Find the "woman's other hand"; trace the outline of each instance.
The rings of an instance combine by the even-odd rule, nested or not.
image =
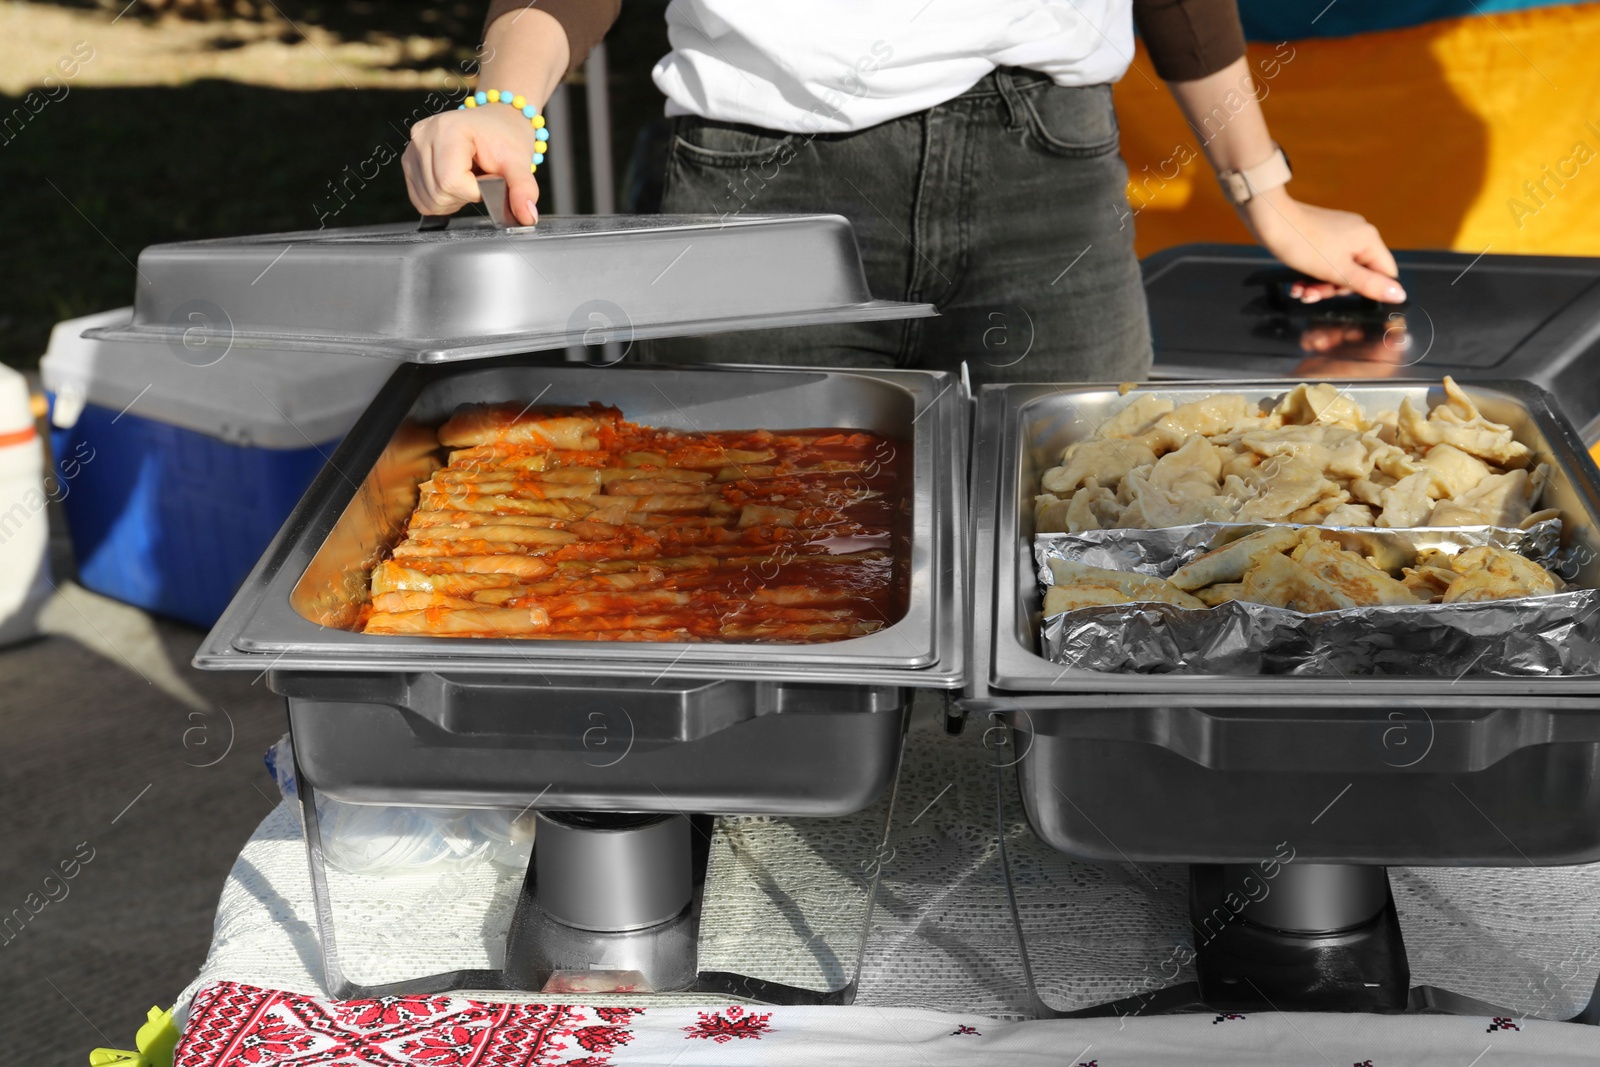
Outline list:
[[[1285,265],[1320,281],[1294,283],[1288,295],[1308,303],[1354,292],[1378,302],[1397,303],[1405,300],[1404,290],[1395,279],[1399,268],[1377,229],[1358,214],[1301,203],[1281,187],[1256,195],[1239,209],[1241,217],[1258,241]]]

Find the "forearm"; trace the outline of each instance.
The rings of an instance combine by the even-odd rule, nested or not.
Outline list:
[[[567,71],[571,58],[568,37],[560,22],[549,14],[536,8],[524,8],[500,16],[491,23],[486,31],[478,84],[481,89],[507,89],[525,96],[539,108],[544,106]]]
[[[603,38],[620,13],[621,0],[490,0],[486,10],[484,39],[486,44],[492,44],[490,38],[497,28],[503,33],[533,21],[542,25],[541,36],[549,31],[545,19],[553,20],[561,29],[566,43],[563,73],[570,73],[585,62],[590,52]],[[511,43],[515,48],[520,42],[514,39]],[[486,56],[495,54],[486,51]]]
[[[1406,299],[1403,289],[1394,281],[1399,269],[1377,230],[1358,215],[1299,203],[1285,185],[1256,192],[1235,210],[1248,229],[1278,260],[1318,281],[1297,283],[1290,293],[1310,302],[1351,290],[1375,300],[1395,303]],[[1213,168],[1220,172],[1251,170],[1271,158],[1276,147],[1265,120],[1247,60],[1242,57],[1211,74],[1192,80],[1167,82],[1172,93]]]
[[[534,176],[548,142],[538,140],[540,117],[529,123],[527,105],[543,109],[568,71],[584,61],[617,16],[621,0],[491,0],[488,9],[479,71],[478,92],[503,91],[520,100],[521,113],[508,107],[464,107],[429,116],[414,124],[402,164],[412,205],[425,215],[447,215],[483,198],[477,179],[488,174],[505,179],[506,203],[522,227],[537,224],[539,188]]]
[[[1214,169],[1221,171],[1248,169],[1264,162],[1274,152],[1274,144],[1263,113],[1247,59],[1242,57],[1220,70],[1201,79],[1166,83]]]

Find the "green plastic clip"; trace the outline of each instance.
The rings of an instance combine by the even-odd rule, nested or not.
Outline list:
[[[174,1051],[180,1034],[173,1022],[172,1010],[152,1006],[147,1015],[147,1020],[136,1033],[136,1051],[101,1048],[93,1049],[89,1055],[89,1067],[173,1067]]]

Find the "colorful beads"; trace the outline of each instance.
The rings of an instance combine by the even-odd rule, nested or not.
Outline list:
[[[494,103],[502,103],[517,109],[531,124],[535,132],[536,145],[530,166],[530,173],[537,173],[538,165],[544,162],[549,140],[549,134],[544,116],[523,96],[504,89],[479,91],[466,97],[457,110],[470,109]]]

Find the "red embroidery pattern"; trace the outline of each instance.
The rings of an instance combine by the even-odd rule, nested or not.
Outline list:
[[[707,1039],[719,1044],[724,1044],[734,1039],[759,1039],[767,1034],[778,1032],[770,1026],[771,1013],[757,1014],[739,1006],[732,1006],[724,1012],[712,1014],[697,1012],[699,1021],[693,1025],[680,1028],[689,1035],[685,1040]]]
[[[1354,1067],[1373,1067],[1373,1062],[1369,1059],[1352,1065]]]
[[[598,1025],[579,1028],[572,1033],[582,1048],[592,1053],[596,1052],[610,1054],[616,1047],[629,1043],[633,1035],[623,1026]]]
[[[1520,1031],[1520,1026],[1510,1018],[1495,1017],[1485,1032],[1492,1033],[1498,1031],[1511,1030]]]
[[[447,1026],[402,1044],[402,1049],[418,1062],[433,1067],[452,1067],[469,1062],[472,1053],[476,1050],[479,1033],[463,1026]]]
[[[980,1032],[974,1027],[965,1024],[959,1026],[951,1032],[949,1036],[964,1036],[968,1035],[981,1036]]]
[[[240,1042],[240,1062],[253,1064],[279,1060],[309,1050],[314,1040],[311,1036],[281,1022],[269,1019]]]
[[[1218,1024],[1224,1021],[1237,1020],[1241,1020],[1246,1017],[1242,1014],[1236,1013],[1223,1013],[1217,1015],[1212,1021],[1212,1025]]]
[[[444,996],[420,997],[387,996],[375,1000],[336,1002],[331,1005],[332,1016],[343,1026],[366,1030],[400,1025],[445,1011],[449,1005],[449,998]]]
[[[223,981],[198,993],[174,1058],[174,1067],[411,1067],[612,1067],[610,1054],[633,1039],[628,1023],[645,1009],[597,1009],[555,1005],[491,1005],[449,996],[388,997],[339,1003]]]

